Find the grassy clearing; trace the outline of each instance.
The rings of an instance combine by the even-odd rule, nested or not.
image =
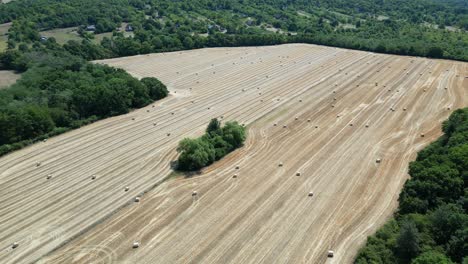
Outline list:
[[[18,74],[12,71],[0,71],[0,89],[7,87],[10,85],[14,84],[16,81],[16,80],[20,78],[20,74]]]
[[[0,52],[5,50],[7,48],[7,44],[8,36],[7,36],[9,28],[10,28],[12,23],[6,23],[4,24],[0,24]]]
[[[64,44],[71,40],[81,41],[83,39],[78,35],[77,28],[75,27],[69,27],[71,28],[66,28],[54,29],[40,32],[41,36],[44,36],[50,38],[50,37],[54,37],[59,44]]]

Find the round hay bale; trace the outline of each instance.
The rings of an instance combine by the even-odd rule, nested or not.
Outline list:
[[[237,170],[241,167],[238,165],[236,165],[235,168]]]
[[[283,163],[281,162],[277,165],[280,167],[284,166],[283,165]]]
[[[132,118],[133,122],[135,119],[136,118]]]
[[[274,126],[277,126],[277,123],[274,123]]]
[[[311,122],[311,119],[307,119],[307,122]]]
[[[18,247],[19,245],[19,243],[18,242],[14,242],[11,246],[12,249],[14,249]]]
[[[283,128],[287,128],[287,125],[283,125]]]
[[[298,120],[298,117],[295,117],[295,120]]]
[[[333,258],[334,254],[334,252],[330,250],[329,250],[327,254],[327,257],[332,258]]]
[[[301,174],[302,173],[298,172],[297,171],[296,176],[301,176]]]
[[[425,136],[422,132],[420,135],[421,137],[425,137]]]
[[[96,179],[96,175],[92,175],[91,178],[91,180],[95,180]]]
[[[36,162],[36,167],[37,167],[41,166],[41,162]]]
[[[150,111],[151,110],[147,110],[148,114]]]
[[[192,194],[192,196],[197,196],[198,195],[197,191],[193,191]]]
[[[352,123],[350,124],[349,125],[349,126],[353,126],[353,123]]]
[[[365,127],[368,128],[369,126],[369,124],[366,124]]]
[[[133,242],[132,247],[132,248],[136,249],[134,248],[139,248],[140,244],[139,242]]]
[[[125,187],[124,190],[125,192],[129,191],[129,187]]]
[[[138,202],[136,203],[140,202],[141,198],[139,197],[135,197],[134,202]]]
[[[308,195],[309,197],[313,197],[313,192],[309,192]]]
[[[170,136],[171,134],[172,133],[167,133],[167,136]]]
[[[239,176],[236,174],[235,174],[231,177],[236,178]]]
[[[376,158],[376,163],[381,163],[381,159],[379,157],[377,160]]]
[[[316,125],[315,128],[316,128],[320,127]]]

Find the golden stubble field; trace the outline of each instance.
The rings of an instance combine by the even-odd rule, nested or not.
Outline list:
[[[407,176],[408,162],[415,158],[416,152],[440,135],[440,126],[453,110],[467,105],[468,63],[385,55],[310,45],[293,44],[281,46],[207,49],[121,58],[97,62],[123,68],[136,77],[156,76],[168,85],[171,95],[162,101],[122,116],[106,119],[0,158],[0,188],[3,198],[0,202],[0,259],[7,263],[203,263],[350,263],[361,245],[396,209],[399,191]],[[181,138],[199,136],[214,116],[226,120],[237,120],[247,125],[249,135],[245,146],[191,178],[178,177],[163,181],[172,172],[170,163],[178,156],[175,149]],[[336,252],[333,260],[326,257],[328,249]],[[12,242],[19,242],[18,248],[11,249]],[[134,242],[140,242],[139,248],[131,248]],[[141,202],[133,202],[136,196],[141,196]]]

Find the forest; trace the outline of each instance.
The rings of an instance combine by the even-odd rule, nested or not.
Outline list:
[[[355,261],[356,264],[389,263],[434,264],[467,263],[468,239],[468,107],[454,111],[448,120],[443,123],[443,136],[418,153],[417,159],[409,165],[410,178],[406,181],[399,197],[399,206],[394,218],[389,221],[372,236],[368,238],[366,246],[361,249]]]
[[[195,171],[207,166],[220,159],[242,145],[246,138],[245,128],[237,123],[236,121],[228,122],[223,126],[221,126],[221,122],[217,119],[212,119],[209,124],[204,135],[195,139],[186,138],[181,141],[177,149],[180,155],[177,161],[177,169],[181,171]]]
[[[9,35],[8,45],[10,49],[18,48],[21,44],[31,45],[36,42],[41,42],[41,31],[57,28],[78,27],[83,41],[72,40],[64,45],[69,52],[88,60],[131,55],[207,47],[265,45],[298,42],[318,44],[385,53],[443,58],[468,61],[468,7],[460,1],[454,0],[447,1],[421,0],[408,1],[400,0],[385,1],[379,0],[338,0],[334,1],[312,0],[264,0],[260,1],[246,0],[225,1],[227,0],[200,1],[182,0],[177,1],[133,0],[94,1],[88,0],[18,0],[0,6],[0,21],[4,23],[13,22]],[[123,23],[132,25],[131,36],[125,34],[125,30],[121,28]],[[94,41],[93,37],[105,32],[113,32],[99,41]],[[95,26],[91,33],[84,29],[90,25]]]
[[[130,109],[142,107],[154,101],[165,97],[168,93],[167,88],[158,80],[154,78],[145,78],[138,80],[122,70],[109,67],[104,65],[92,64],[59,48],[53,51],[36,49],[21,53],[9,52],[0,59],[9,67],[24,72],[20,80],[7,89],[0,89],[0,151],[0,155],[4,154],[35,142],[106,117],[127,113]]]

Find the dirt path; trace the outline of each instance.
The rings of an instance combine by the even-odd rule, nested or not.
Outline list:
[[[207,49],[115,59],[100,62],[125,69],[135,76],[156,76],[168,85],[172,96],[155,104],[123,116],[107,119],[0,158],[0,187],[3,199],[0,203],[0,258],[7,263],[29,263],[41,258],[42,263],[299,263],[349,263],[364,240],[392,214],[400,188],[407,176],[407,166],[417,151],[440,135],[440,123],[455,109],[467,105],[468,63],[383,55],[317,46],[296,44],[268,47]],[[133,203],[134,197],[149,189],[171,173],[170,162],[176,158],[175,148],[179,139],[200,135],[213,116],[249,124],[249,137],[246,145],[194,178],[167,181],[144,195],[140,203]],[[326,259],[326,251],[335,250],[335,259]],[[128,203],[104,222],[97,222]],[[10,244],[17,240],[21,245],[12,251]],[[51,251],[77,235],[78,237],[55,251]],[[131,249],[134,241],[142,243],[138,249]],[[193,189],[200,194],[192,198]]]

